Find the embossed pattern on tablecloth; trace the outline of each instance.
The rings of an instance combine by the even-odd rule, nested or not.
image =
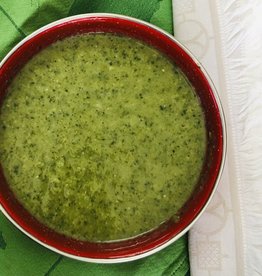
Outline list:
[[[207,209],[190,231],[189,247],[191,272],[192,276],[220,276],[261,275],[262,269],[262,237],[261,233],[262,225],[262,208],[261,201],[262,197],[261,180],[261,150],[262,140],[258,134],[262,129],[261,113],[262,107],[261,87],[262,65],[262,53],[261,49],[262,41],[262,22],[261,18],[262,8],[261,1],[252,0],[248,1],[238,0],[173,0],[175,32],[175,36],[196,55],[207,70],[216,86],[224,108],[227,123],[228,141],[227,159],[223,175],[217,190]],[[257,21],[256,26],[250,30],[252,19]],[[253,141],[255,149],[253,151],[249,141]],[[248,48],[251,46],[255,51],[254,55]],[[253,40],[259,45],[254,45]]]

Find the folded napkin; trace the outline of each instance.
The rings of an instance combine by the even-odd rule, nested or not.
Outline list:
[[[77,261],[64,257],[52,252],[33,241],[19,231],[0,213],[0,276],[39,275],[72,275],[76,276],[81,275],[152,275],[185,275],[189,274],[189,266],[187,244],[187,235],[182,238],[162,251],[144,259],[124,264],[115,264],[109,265],[86,263]],[[171,0],[117,0],[41,0],[16,0],[12,1],[6,0],[1,0],[0,5],[0,60],[17,43],[26,36],[38,28],[46,24],[64,17],[77,14],[95,12],[109,12],[122,14],[131,16],[145,20],[157,25],[172,33],[172,11]]]

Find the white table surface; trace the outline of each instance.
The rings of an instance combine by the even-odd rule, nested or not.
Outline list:
[[[249,276],[262,275],[262,119],[262,0],[173,0],[174,21],[175,37],[185,45],[201,62],[209,73],[220,95],[226,116],[228,137],[228,149],[225,169],[217,191],[207,209],[190,231],[189,246],[191,272],[192,276],[215,276],[220,275],[227,276]]]

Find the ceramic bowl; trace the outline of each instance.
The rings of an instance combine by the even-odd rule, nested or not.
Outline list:
[[[176,222],[168,221],[152,231],[134,238],[113,242],[95,243],[79,241],[57,233],[46,227],[29,214],[17,200],[9,188],[1,169],[0,172],[0,209],[14,225],[31,238],[49,249],[69,257],[84,261],[104,263],[112,263],[129,261],[141,258],[157,252],[175,241],[186,233],[204,211],[214,192],[220,178],[225,158],[226,142],[225,121],[219,97],[208,75],[196,58],[171,35],[151,24],[129,17],[112,14],[84,14],[63,19],[50,24],[34,32],[23,40],[9,52],[0,65],[0,100],[3,101],[8,85],[12,79],[26,62],[44,48],[56,41],[72,35],[94,32],[116,33],[140,40],[156,48],[170,58],[181,69],[193,86],[200,99],[205,118],[207,133],[207,148],[205,161],[202,170],[200,180],[193,194],[183,207],[180,220]]]

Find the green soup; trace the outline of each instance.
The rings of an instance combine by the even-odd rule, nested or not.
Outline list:
[[[133,237],[157,227],[163,222],[177,215],[179,210],[191,195],[200,175],[206,147],[204,118],[198,98],[180,70],[158,51],[133,39],[107,34],[91,34],[71,37],[55,43],[39,53],[26,64],[12,82],[1,109],[0,122],[0,159],[7,180],[16,197],[27,210],[40,221],[56,231],[77,239],[93,241],[108,241]]]

